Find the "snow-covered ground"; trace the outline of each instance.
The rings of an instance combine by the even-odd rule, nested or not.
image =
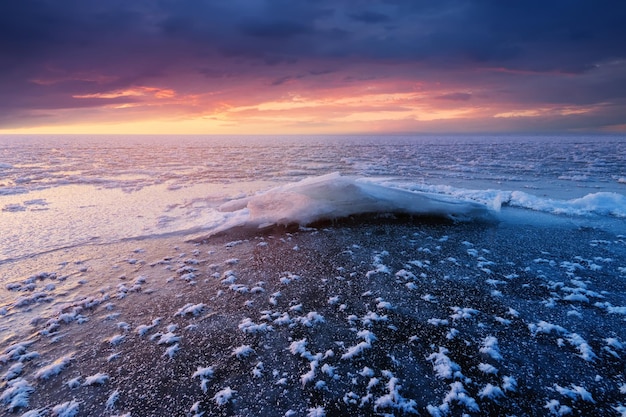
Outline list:
[[[4,278],[0,367],[2,375],[0,402],[9,415],[73,416],[170,415],[320,416],[349,415],[569,415],[592,416],[623,415],[626,404],[626,292],[626,238],[596,229],[518,225],[489,222],[455,222],[430,218],[362,216],[309,229],[238,229],[194,243],[171,237],[70,249],[0,266]]]

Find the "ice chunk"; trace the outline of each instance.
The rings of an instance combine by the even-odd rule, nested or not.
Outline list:
[[[27,407],[29,403],[29,396],[35,389],[30,383],[23,378],[17,378],[7,382],[6,387],[0,396],[0,400],[8,405],[8,409],[12,411],[12,410],[23,407]]]
[[[192,373],[192,378],[200,377],[201,378],[210,378],[212,377],[214,372],[214,368],[212,366],[206,367],[202,367],[198,366],[196,372]]]
[[[38,370],[35,374],[35,379],[47,379],[58,374],[70,363],[74,356],[74,353],[71,353],[60,358],[56,360],[52,363]]]
[[[333,173],[278,187],[252,197],[232,201],[222,205],[220,209],[226,212],[240,212],[241,216],[232,216],[230,224],[223,225],[223,229],[241,225],[264,226],[274,224],[308,224],[321,220],[341,218],[356,214],[377,213],[402,213],[420,215],[438,215],[459,218],[472,218],[488,216],[489,210],[486,205],[439,194],[439,195],[421,192],[414,192],[386,186],[364,180],[352,179]]]
[[[479,391],[478,395],[482,398],[488,398],[492,400],[495,400],[500,397],[504,397],[504,393],[503,393],[502,389],[489,383]]]
[[[480,352],[488,355],[495,360],[503,360],[499,350],[498,343],[497,339],[493,336],[489,336],[484,339],[481,347]]]
[[[572,384],[569,388],[562,387],[555,383],[555,389],[562,395],[570,398],[575,401],[579,399],[587,402],[596,403],[592,397],[591,393],[588,392],[584,387]]]
[[[96,373],[96,374],[86,377],[85,381],[82,386],[101,385],[102,385],[108,381],[109,377],[107,374],[100,373]]]
[[[116,388],[109,396],[105,404],[105,408],[107,409],[111,409],[115,408],[115,405],[119,398],[120,392]]]
[[[428,356],[426,359],[433,362],[433,368],[439,378],[444,379],[450,379],[460,374],[460,366],[456,363],[451,360],[447,355],[450,352],[444,347],[440,347],[438,352],[435,352]]]
[[[588,194],[580,198],[568,200],[557,200],[535,196],[519,191],[513,191],[508,202],[509,205],[557,214],[578,215],[598,214],[603,215],[609,215],[617,217],[626,217],[626,196],[612,192],[601,192]]]
[[[55,417],[74,417],[78,412],[80,403],[74,400],[72,400],[55,406],[52,408],[52,412]]]
[[[228,403],[237,391],[233,390],[229,387],[227,387],[217,392],[213,398],[213,399],[218,406],[222,406]]]
[[[177,311],[174,315],[175,316],[183,316],[190,315],[197,316],[202,313],[202,312],[206,307],[207,306],[203,303],[196,304],[188,303]]]
[[[325,417],[326,415],[326,413],[323,407],[314,407],[316,408],[312,408],[308,409],[307,416],[308,417]]]
[[[233,349],[232,356],[236,356],[238,358],[246,357],[250,355],[252,353],[254,353],[254,349],[253,349],[248,345],[243,345]]]

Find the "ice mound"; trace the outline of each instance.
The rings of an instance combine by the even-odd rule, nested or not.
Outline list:
[[[219,207],[222,212],[241,212],[246,214],[243,219],[238,216],[243,225],[260,227],[277,224],[281,225],[294,224],[307,225],[317,221],[337,219],[360,214],[395,213],[414,215],[431,215],[447,217],[457,220],[464,220],[489,217],[490,211],[486,205],[448,196],[403,190],[373,183],[362,179],[353,179],[334,173],[300,181],[275,188],[254,196],[228,202]]]
[[[522,192],[517,191],[512,193],[508,205],[556,214],[575,215],[586,215],[591,214],[604,215],[608,215],[616,217],[626,217],[626,196],[611,192],[601,192],[588,194],[583,197],[564,201],[538,197]]]
[[[474,201],[487,206],[498,212],[503,207],[513,207],[557,215],[578,216],[607,216],[621,218],[626,217],[626,195],[614,192],[599,192],[587,194],[581,197],[565,200],[535,195],[522,191],[511,191],[492,189],[469,189],[459,188],[447,185],[410,184],[402,183],[395,185],[387,180],[373,180],[383,186],[399,187],[414,192],[432,193],[437,196],[444,195],[461,200]]]

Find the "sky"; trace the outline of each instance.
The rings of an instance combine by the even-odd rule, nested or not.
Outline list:
[[[0,134],[28,133],[127,134],[328,134],[528,132],[626,132],[626,3],[622,0],[432,0],[18,0],[0,1]]]

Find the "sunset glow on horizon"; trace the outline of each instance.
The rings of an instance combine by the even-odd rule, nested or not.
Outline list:
[[[617,2],[586,4],[529,3],[522,9],[514,9],[493,1],[476,3],[446,1],[430,5],[402,0],[369,3],[331,2],[236,1],[230,2],[70,2],[28,1],[3,4],[0,16],[0,62],[0,134],[297,134],[535,132],[626,132],[626,53],[622,47],[626,31],[620,22],[626,8]]]

